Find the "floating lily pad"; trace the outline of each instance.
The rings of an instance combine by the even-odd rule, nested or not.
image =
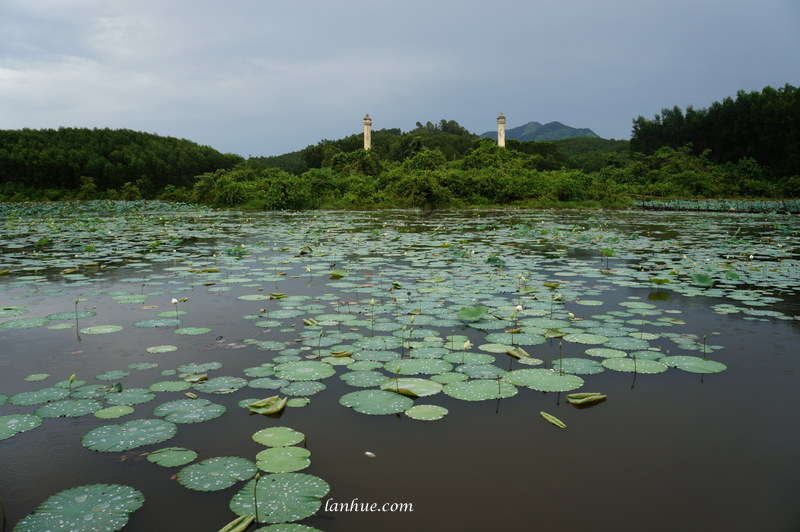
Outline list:
[[[43,380],[49,378],[49,374],[45,374],[44,373],[40,374],[35,374],[29,375],[23,380],[30,382],[35,382]]]
[[[184,465],[196,459],[197,455],[195,451],[179,447],[170,447],[153,451],[147,454],[148,461],[164,467],[175,467]]]
[[[331,376],[335,373],[335,369],[329,364],[322,362],[306,360],[306,361],[289,362],[277,365],[275,368],[275,374],[277,378],[295,381],[306,381],[323,379]]]
[[[575,358],[564,358],[559,360],[554,360],[552,364],[552,369],[557,372],[562,372],[577,375],[585,375],[602,373],[604,369],[600,362],[591,359]]]
[[[85,319],[93,317],[96,315],[96,312],[90,311],[79,311],[77,312],[66,312],[56,313],[45,316],[45,319],[53,321],[62,320],[74,320],[77,318],[81,319]]]
[[[68,530],[72,532],[111,532],[120,530],[126,525],[130,514],[140,508],[144,502],[144,496],[136,489],[123,485],[96,484],[76,487],[58,493],[48,498],[35,509],[33,513],[22,519],[14,528],[15,532],[39,532],[47,530]]]
[[[280,388],[280,393],[291,396],[309,396],[320,392],[326,389],[326,385],[317,381],[296,381]]]
[[[217,491],[225,489],[241,481],[253,477],[257,471],[255,464],[249,460],[238,457],[227,456],[207,459],[185,467],[178,472],[177,477],[178,483],[187,488],[199,491]]]
[[[584,383],[583,379],[575,375],[563,374],[548,369],[540,368],[525,368],[527,369],[514,370],[507,373],[503,378],[506,382],[519,386],[523,386],[540,391],[547,392],[561,392],[574,390],[581,387]]]
[[[8,402],[13,405],[20,406],[29,406],[62,399],[68,396],[69,392],[67,389],[59,387],[52,387],[31,391],[18,393],[9,397]]]
[[[226,376],[228,377],[217,377],[193,384],[195,389],[202,392],[220,394],[226,394],[235,392],[247,385],[247,381],[242,378]]]
[[[81,329],[80,332],[87,335],[93,335],[108,334],[118,332],[124,329],[119,325],[98,325],[96,326],[92,326]]]
[[[389,361],[383,367],[388,371],[404,375],[409,375],[428,374],[430,375],[443,373],[451,371],[453,367],[452,364],[443,360],[433,359],[406,359],[397,361]]]
[[[129,414],[134,412],[134,408],[128,405],[119,405],[105,408],[94,412],[94,416],[103,419],[113,419],[121,417]]]
[[[344,382],[351,386],[358,387],[369,387],[378,386],[389,378],[386,375],[377,371],[373,371],[350,371],[343,373],[340,377]]]
[[[727,369],[726,365],[722,363],[693,356],[673,356],[660,359],[660,361],[667,366],[676,368],[693,373],[718,373]]]
[[[174,392],[186,390],[192,386],[191,383],[181,380],[179,381],[162,381],[154,383],[149,387],[150,390],[156,392]]]
[[[436,405],[415,405],[405,411],[405,414],[412,419],[424,421],[432,421],[441,419],[448,414],[448,410],[446,408]]]
[[[176,327],[182,324],[182,320],[175,318],[161,318],[159,319],[153,319],[137,321],[133,325],[140,328],[148,328],[171,327]]]
[[[175,423],[197,423],[214,419],[221,416],[226,410],[225,406],[210,402],[206,399],[181,399],[165,403],[155,408],[153,414],[158,417],[162,417],[166,420]]]
[[[27,329],[39,327],[47,325],[50,320],[43,318],[20,318],[18,319],[8,320],[0,323],[0,329]]]
[[[304,434],[291,428],[278,426],[262,429],[252,435],[252,439],[258,443],[271,447],[280,447],[292,445],[302,442],[305,438]]]
[[[402,412],[413,405],[413,400],[409,398],[399,394],[382,390],[361,390],[346,394],[340,398],[339,403],[345,406],[350,407],[361,414],[377,415],[394,414]]]
[[[177,346],[169,345],[159,345],[157,346],[153,346],[146,348],[146,352],[153,354],[161,354],[178,350]]]
[[[444,388],[442,384],[431,380],[418,378],[396,378],[384,381],[380,386],[382,390],[398,393],[408,396],[412,398],[419,397],[425,397],[437,394]]]
[[[36,415],[45,418],[70,417],[79,417],[91,414],[101,409],[103,405],[101,402],[93,399],[65,399],[67,400],[56,401],[45,404],[36,409]]]
[[[180,373],[185,374],[200,374],[208,372],[213,370],[220,369],[223,365],[219,362],[209,362],[201,364],[191,363],[182,365],[177,368]]]
[[[619,358],[627,356],[626,352],[617,349],[605,348],[591,348],[585,350],[585,353],[591,356],[594,356],[602,358]]]
[[[142,404],[150,401],[155,398],[155,396],[150,389],[140,388],[127,388],[119,392],[110,393],[106,395],[106,400],[109,405],[131,405]]]
[[[606,368],[616,371],[625,372],[633,372],[645,374],[657,374],[667,371],[667,366],[659,361],[645,359],[621,358],[609,358],[602,361],[602,365]]]
[[[311,461],[309,457],[311,453],[307,449],[299,447],[288,446],[284,447],[274,447],[262,450],[256,456],[256,464],[259,469],[271,473],[286,473],[298,471],[304,469],[310,465]]]
[[[477,401],[511,397],[517,394],[517,389],[512,385],[507,382],[499,380],[471,380],[467,381],[450,383],[444,386],[443,391],[446,394],[457,399],[471,401]]]
[[[42,420],[39,416],[31,414],[12,414],[10,415],[0,416],[0,440],[6,439],[20,433],[35,429],[42,424]]]
[[[112,370],[114,371],[109,371],[96,376],[95,379],[103,381],[118,381],[130,375],[131,373],[123,370]]]
[[[579,333],[575,334],[568,334],[563,337],[564,341],[568,342],[584,344],[602,344],[609,340],[605,336],[587,333]]]
[[[179,335],[199,335],[209,333],[212,329],[208,328],[198,327],[186,327],[184,328],[174,329],[172,332]]]
[[[238,515],[254,515],[258,513],[260,519],[266,522],[277,523],[283,523],[295,521],[314,515],[322,505],[321,499],[327,495],[330,490],[329,484],[319,477],[301,473],[279,473],[262,476],[258,481],[250,480],[232,499],[230,505],[231,510]],[[253,500],[258,508],[257,513]]]
[[[177,431],[176,424],[158,419],[139,419],[120,424],[103,426],[90,430],[82,439],[82,445],[94,451],[107,452],[125,451],[150,444],[160,443],[173,437]]]

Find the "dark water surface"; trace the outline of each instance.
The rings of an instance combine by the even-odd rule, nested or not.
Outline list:
[[[521,387],[515,396],[499,400],[461,401],[441,393],[415,402],[444,406],[450,413],[438,422],[420,422],[403,415],[363,415],[337,403],[340,396],[356,390],[335,376],[322,380],[327,387],[302,408],[288,408],[279,419],[249,414],[237,402],[278,392],[245,388],[229,395],[198,394],[227,407],[225,416],[203,423],[178,425],[178,434],[168,442],[117,453],[98,453],[80,446],[81,437],[94,427],[151,416],[156,405],[184,397],[183,392],[162,392],[128,416],[110,421],[90,417],[46,419],[39,428],[0,441],[0,494],[5,504],[9,530],[48,496],[82,484],[121,483],[142,491],[147,502],[131,516],[125,531],[217,530],[235,517],[227,505],[243,483],[222,491],[206,493],[185,489],[172,478],[179,468],[162,468],[145,460],[141,453],[179,445],[199,452],[198,460],[219,456],[253,457],[264,448],[249,437],[264,426],[287,426],[306,434],[312,465],[301,472],[324,478],[332,486],[319,513],[300,522],[326,532],[491,530],[616,531],[800,531],[800,422],[796,395],[800,389],[800,320],[718,312],[721,304],[776,310],[788,318],[800,314],[800,299],[792,289],[769,289],[770,305],[751,307],[719,293],[691,295],[665,285],[666,301],[654,299],[648,282],[614,282],[631,263],[658,247],[654,244],[617,252],[605,277],[559,276],[539,266],[604,265],[597,255],[596,232],[643,235],[701,263],[704,257],[754,251],[775,247],[777,221],[761,218],[604,212],[593,222],[583,213],[443,213],[424,220],[414,213],[394,213],[394,219],[363,213],[343,231],[325,235],[325,224],[313,225],[325,238],[360,239],[375,252],[358,255],[359,244],[332,256],[307,261],[327,265],[308,278],[302,261],[284,265],[285,281],[217,282],[230,290],[219,292],[172,277],[175,261],[113,266],[91,283],[75,285],[50,272],[51,279],[22,284],[14,274],[0,278],[0,307],[23,305],[31,318],[73,310],[76,296],[85,300],[80,306],[98,313],[79,325],[121,324],[125,330],[114,334],[78,335],[76,329],[0,329],[0,392],[6,396],[51,385],[74,374],[92,384],[94,375],[140,362],[157,362],[158,368],[132,371],[122,382],[127,389],[174,378],[158,374],[185,363],[219,361],[224,367],[209,373],[242,377],[243,369],[268,362],[279,353],[248,344],[244,339],[292,341],[304,330],[300,316],[272,329],[257,328],[244,317],[278,302],[239,300],[240,295],[271,291],[318,297],[326,293],[361,303],[361,313],[367,315],[370,295],[339,290],[324,274],[328,265],[360,272],[356,284],[387,284],[394,279],[391,265],[372,269],[360,261],[366,256],[403,261],[402,251],[381,248],[387,221],[416,237],[406,248],[444,240],[481,242],[475,255],[483,265],[493,245],[511,272],[524,269],[540,281],[560,279],[610,287],[584,298],[604,301],[599,307],[558,304],[560,318],[569,310],[586,318],[620,309],[619,302],[644,301],[686,323],[644,330],[692,335],[722,347],[709,356],[728,366],[722,373],[701,375],[672,368],[656,376],[608,371],[586,376],[582,390],[607,393],[609,400],[589,409],[575,409],[561,393],[545,393]],[[218,266],[229,276],[253,277],[246,269],[289,246],[294,257],[303,243],[283,240],[294,218],[266,215],[240,219],[242,231],[186,246],[205,258],[237,243],[269,242],[237,262],[229,255]],[[169,328],[139,329],[131,324],[172,308],[171,297],[186,297],[184,326],[211,327],[209,335],[177,336]],[[410,503],[412,512],[331,511],[335,504],[357,501],[361,503]],[[749,240],[723,250],[708,247],[726,225],[743,228],[735,237]],[[523,267],[512,260],[516,255],[543,248],[568,250],[555,259],[533,259]],[[553,239],[538,229],[558,227],[563,233],[580,223],[589,240]],[[150,293],[145,303],[121,304],[96,291]],[[560,355],[556,341],[525,348],[548,363]],[[796,284],[797,255],[784,255],[785,276]],[[588,345],[564,343],[563,357],[582,356]],[[144,348],[165,343],[180,346],[174,353],[148,354]],[[454,332],[469,336],[477,348],[485,333],[460,326]],[[568,427],[562,431],[542,420],[540,410],[562,419]],[[3,404],[0,414],[32,413],[36,408]],[[799,245],[796,232],[780,236],[781,250]],[[473,233],[477,224],[497,223],[499,234]],[[496,364],[505,369],[526,367],[499,354]],[[650,345],[678,355],[675,345],[660,338]],[[23,380],[33,372],[52,375],[42,383]],[[534,231],[509,232],[518,223],[525,223]],[[6,248],[3,262],[14,263],[19,258]],[[436,293],[421,297],[450,304]],[[344,214],[323,215],[343,224]],[[448,265],[431,268],[448,275]],[[539,284],[539,299],[550,301]],[[499,296],[516,302],[512,291]],[[464,218],[470,225],[452,229]],[[320,301],[332,313],[333,302]],[[443,336],[454,328],[440,327]]]

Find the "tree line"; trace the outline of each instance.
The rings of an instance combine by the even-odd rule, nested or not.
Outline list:
[[[272,209],[416,207],[431,208],[477,205],[572,205],[622,207],[640,198],[800,198],[800,163],[798,90],[788,85],[780,89],[766,88],[759,93],[741,93],[702,110],[665,109],[652,120],[635,118],[631,141],[594,138],[573,138],[550,142],[521,142],[509,139],[505,149],[472,133],[453,120],[419,123],[412,130],[386,129],[373,131],[373,149],[364,151],[361,133],[336,140],[324,140],[298,151],[274,157],[254,157],[246,160],[186,141],[125,130],[97,130],[79,129],[0,131],[0,201],[32,199],[160,199],[201,203],[217,207]]]

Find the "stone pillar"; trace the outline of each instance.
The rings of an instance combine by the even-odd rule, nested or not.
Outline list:
[[[505,129],[506,119],[502,112],[501,112],[497,119],[497,145],[501,147],[505,147],[506,143],[505,133]]]
[[[364,141],[364,150],[370,150],[372,145],[371,136],[371,130],[372,120],[368,114],[366,114],[363,120],[364,131],[363,135]]]

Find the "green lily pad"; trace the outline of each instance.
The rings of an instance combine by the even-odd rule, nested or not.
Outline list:
[[[209,333],[212,329],[208,328],[198,327],[186,327],[184,328],[174,329],[172,332],[179,335],[199,335]]]
[[[256,464],[259,469],[271,473],[286,473],[298,471],[304,469],[310,465],[310,451],[304,448],[288,446],[286,447],[274,447],[262,450],[256,456]]]
[[[563,337],[563,340],[567,342],[585,344],[602,344],[608,340],[608,338],[604,336],[595,334],[585,333],[579,333],[575,334],[568,334]]]
[[[450,383],[444,386],[443,391],[446,394],[457,399],[471,401],[477,401],[511,397],[517,394],[517,389],[512,385],[501,380],[471,380],[467,381]]]
[[[34,328],[44,326],[48,324],[50,320],[43,318],[21,318],[4,321],[0,325],[0,329],[13,329],[17,330]]]
[[[242,378],[226,376],[227,377],[217,377],[193,384],[195,389],[202,392],[220,394],[226,394],[235,392],[247,385],[247,381]]]
[[[604,369],[600,362],[591,359],[575,358],[564,358],[562,359],[553,361],[552,366],[553,371],[577,375],[586,375],[602,373]]]
[[[339,403],[356,411],[363,414],[376,415],[396,414],[404,411],[413,405],[413,400],[409,398],[399,394],[382,390],[360,390],[343,395],[340,399]]]
[[[672,356],[660,359],[660,361],[667,366],[677,368],[687,372],[708,374],[721,372],[727,369],[726,365],[722,363],[693,356]]]
[[[24,380],[28,382],[35,382],[43,380],[49,378],[49,374],[45,374],[44,373],[40,374],[36,374],[28,375]]]
[[[173,437],[177,431],[176,424],[158,419],[139,419],[119,424],[102,426],[91,430],[83,436],[81,443],[85,447],[95,451],[104,452],[113,452],[124,451],[151,444],[160,443]]]
[[[320,380],[331,376],[335,374],[335,369],[331,365],[324,362],[306,360],[302,361],[288,362],[275,366],[275,376],[279,378],[294,381],[301,381]]]
[[[340,379],[349,385],[355,387],[369,387],[378,386],[382,383],[387,380],[388,377],[384,374],[377,371],[367,370],[369,371],[349,371],[340,375]]]
[[[161,318],[159,319],[154,319],[144,320],[138,321],[133,324],[135,327],[144,328],[172,327],[174,327],[183,324],[182,320],[175,318]]]
[[[158,417],[162,417],[166,420],[175,423],[197,423],[207,421],[221,416],[227,410],[224,406],[212,402],[202,398],[200,399],[181,399],[165,403],[160,405],[155,408],[153,414]]]
[[[443,360],[435,359],[405,359],[397,361],[389,361],[383,367],[388,371],[403,375],[409,375],[428,374],[430,375],[443,373],[451,371],[454,368],[452,364]]]
[[[128,405],[119,405],[105,408],[94,412],[94,416],[103,419],[113,419],[121,417],[129,414],[134,412],[134,408]]]
[[[119,325],[98,325],[96,326],[92,326],[81,329],[80,332],[87,335],[93,335],[108,334],[118,332],[124,329]]]
[[[197,455],[195,451],[179,447],[170,447],[153,451],[147,454],[148,461],[164,467],[175,467],[184,465],[196,459]]]
[[[232,499],[230,505],[231,510],[238,515],[254,515],[258,513],[260,519],[266,522],[277,523],[283,523],[295,521],[314,515],[320,508],[322,504],[321,499],[327,495],[330,490],[329,484],[317,476],[300,473],[279,473],[262,476],[257,483],[255,479],[248,482]],[[254,499],[258,509],[254,506]]]
[[[36,409],[36,415],[45,418],[70,417],[79,417],[91,414],[101,409],[103,405],[101,402],[93,399],[66,399],[45,404]]]
[[[436,405],[415,405],[405,411],[405,414],[412,419],[424,421],[433,421],[441,419],[450,412],[446,408]]]
[[[382,390],[398,393],[408,396],[412,398],[419,397],[425,397],[437,394],[444,388],[442,384],[431,380],[418,378],[396,378],[384,381],[380,386]]]
[[[280,393],[291,396],[309,396],[320,392],[326,389],[326,385],[317,381],[296,381],[290,383],[287,385],[280,388]]]
[[[241,481],[253,477],[257,471],[255,464],[249,460],[239,457],[227,456],[207,459],[185,467],[178,472],[177,477],[178,483],[187,488],[199,491],[217,491],[225,489]]]
[[[281,447],[293,445],[302,442],[305,438],[304,434],[293,429],[286,427],[279,426],[262,429],[252,435],[252,439],[258,443],[271,447]]]
[[[114,371],[109,371],[96,376],[95,379],[103,381],[118,381],[130,375],[131,373],[123,370],[112,370]]]
[[[42,424],[42,420],[39,416],[31,414],[13,414],[0,416],[0,440],[6,439],[20,433],[35,429]]]
[[[192,386],[191,383],[181,380],[179,381],[161,381],[154,383],[150,385],[149,390],[156,392],[173,392],[182,391],[188,389]]]
[[[68,389],[57,387],[52,387],[31,391],[18,393],[9,397],[8,402],[13,405],[20,406],[27,406],[34,405],[66,398],[69,393]]]
[[[153,354],[161,354],[178,350],[177,346],[169,345],[158,345],[156,346],[152,346],[145,349],[146,352]]]
[[[605,348],[591,348],[585,350],[585,353],[591,356],[594,356],[602,358],[619,358],[627,356],[626,352],[617,349]]]
[[[561,392],[574,390],[581,387],[584,383],[583,379],[575,375],[563,374],[547,369],[539,368],[525,368],[527,369],[514,370],[507,373],[503,378],[506,382],[520,386],[525,386],[532,389],[545,392]]]
[[[128,406],[146,403],[154,399],[155,396],[150,389],[140,388],[126,388],[120,392],[108,393],[105,398],[108,404],[116,406],[121,405],[128,405]]]
[[[57,493],[44,501],[31,514],[19,521],[15,528],[15,532],[39,532],[47,530],[67,530],[77,532],[111,532],[120,530],[126,525],[130,514],[140,508],[144,502],[144,497],[141,492],[129,486],[117,485],[95,484],[76,487]]]
[[[323,532],[316,528],[300,524],[290,523],[280,524],[272,525],[258,529],[257,532]]]
[[[611,370],[623,372],[633,372],[645,374],[657,374],[667,371],[667,366],[659,361],[644,359],[622,358],[609,358],[602,361],[603,366]]]

